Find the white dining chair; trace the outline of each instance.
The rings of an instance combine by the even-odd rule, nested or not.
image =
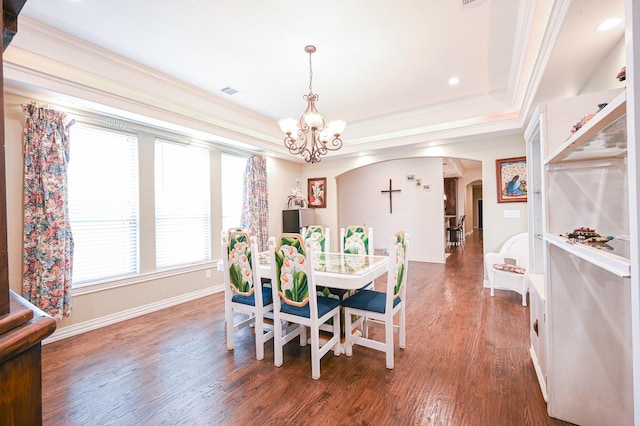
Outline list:
[[[409,244],[409,234],[400,230],[392,237],[389,252],[389,266],[387,276],[387,287],[384,292],[373,290],[361,290],[343,301],[346,339],[345,344],[345,350],[347,357],[352,355],[353,345],[359,345],[386,353],[386,366],[389,370],[394,368],[394,332],[399,334],[399,347],[404,349],[406,345],[406,285],[408,273],[407,249]],[[384,341],[375,339],[368,333],[371,326],[384,329]],[[394,324],[394,316],[399,313],[398,324]]]
[[[374,255],[373,227],[368,228],[358,225],[340,228],[340,252],[345,253],[368,255]]]
[[[340,252],[344,253],[374,256],[373,227],[368,228],[358,225],[345,227],[340,229]],[[363,289],[369,289],[373,288],[373,281],[363,287]]]
[[[312,225],[302,228],[301,234],[306,242],[306,240],[311,240],[313,247],[315,256],[325,252],[330,251],[330,228],[324,228],[318,225]]]
[[[307,326],[310,330],[312,378],[317,380],[320,376],[320,359],[332,349],[337,357],[340,353],[340,299],[317,295],[313,266],[314,260],[312,243],[308,239],[306,246],[301,234],[282,234],[277,241],[272,237],[269,241],[269,250],[271,259],[273,308],[274,324],[274,365],[280,367],[283,363],[283,346],[299,335],[301,347],[307,345]],[[320,326],[332,319],[332,336],[326,341],[320,342]],[[282,326],[286,321],[290,326],[286,328]]]
[[[274,336],[273,327],[264,323],[264,319],[273,308],[273,300],[271,288],[263,286],[258,271],[258,249],[255,237],[251,238],[246,231],[234,228],[226,232],[222,230],[221,234],[225,296],[226,345],[228,350],[234,350],[234,332],[253,324],[255,328],[256,359],[260,360],[264,358],[264,344]],[[235,314],[239,314],[244,317],[241,321],[235,323]]]
[[[317,261],[322,253],[330,252],[330,228],[324,228],[318,225],[311,225],[308,227],[303,227],[301,234],[305,242],[305,246],[309,241],[313,247],[314,260]],[[319,287],[318,290],[319,294],[326,296],[330,296],[332,293],[332,289],[325,287]],[[341,298],[344,291],[339,291],[333,290],[337,298]],[[326,328],[330,326],[330,324],[326,324],[322,328]]]

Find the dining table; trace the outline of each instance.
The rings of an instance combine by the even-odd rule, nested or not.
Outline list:
[[[345,290],[355,290],[360,289],[388,271],[389,256],[366,255],[332,252],[322,252],[313,254],[314,279],[317,287],[327,287]],[[271,278],[270,252],[259,252],[259,273],[261,278]]]
[[[388,269],[389,257],[381,255],[364,255],[333,252],[314,253],[314,276],[317,287],[327,287],[345,290],[357,290],[386,273]],[[259,274],[261,278],[270,279],[271,275],[270,255],[269,251],[259,252],[258,263]],[[223,272],[223,263],[221,259],[217,264],[217,270]]]

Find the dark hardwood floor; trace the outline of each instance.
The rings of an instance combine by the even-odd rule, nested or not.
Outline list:
[[[481,231],[476,230],[467,240],[465,249],[456,248],[444,265],[410,262],[407,310],[407,347],[403,351],[396,347],[395,370],[386,370],[384,353],[356,346],[352,357],[327,355],[322,359],[320,380],[312,381],[309,347],[299,347],[297,339],[286,346],[282,368],[273,367],[273,344],[266,344],[264,361],[256,361],[252,329],[237,332],[235,351],[226,351],[222,293],[43,346],[43,425],[265,425],[305,424],[360,425],[544,425],[567,424],[548,417],[529,354],[528,309],[521,306],[521,297],[514,292],[498,291],[493,299],[482,286],[483,273]]]

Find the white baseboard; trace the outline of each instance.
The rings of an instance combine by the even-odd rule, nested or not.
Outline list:
[[[546,378],[543,374],[541,367],[533,346],[531,346],[530,349],[531,358],[534,365],[536,374],[542,393],[544,401],[548,403],[548,395],[546,389]]]
[[[203,297],[220,292],[225,290],[223,284],[219,284],[208,288],[189,293],[184,294],[171,298],[119,312],[102,317],[69,326],[57,329],[52,335],[42,341],[42,345],[54,342],[120,322],[187,302]]]

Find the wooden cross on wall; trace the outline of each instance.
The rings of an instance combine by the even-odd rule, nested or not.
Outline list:
[[[392,212],[392,194],[395,192],[401,192],[401,190],[399,189],[392,189],[392,179],[389,179],[389,189],[387,190],[382,190],[379,192],[384,193],[388,193],[389,195],[390,211],[390,215]]]

